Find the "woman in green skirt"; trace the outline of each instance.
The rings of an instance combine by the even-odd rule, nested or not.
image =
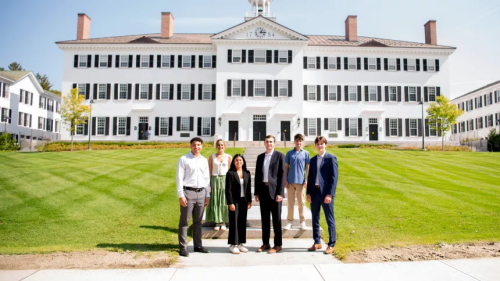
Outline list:
[[[209,204],[206,210],[206,222],[214,222],[215,224],[214,230],[219,231],[219,230],[226,231],[226,223],[229,222],[229,216],[227,203],[225,193],[225,188],[226,174],[228,171],[232,158],[230,155],[224,153],[226,147],[223,140],[219,139],[216,143],[217,153],[210,156],[208,163],[211,176],[210,185],[210,190],[211,192]]]

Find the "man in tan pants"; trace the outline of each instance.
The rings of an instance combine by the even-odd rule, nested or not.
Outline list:
[[[297,198],[298,207],[300,222],[300,226],[302,230],[307,230],[307,228],[303,211],[305,202],[305,192],[307,185],[307,176],[309,168],[310,158],[309,152],[301,148],[304,141],[304,136],[298,133],[294,138],[294,142],[295,146],[293,150],[289,151],[286,155],[285,159],[286,169],[286,178],[285,187],[287,188],[288,208],[288,212],[287,223],[284,229],[287,230],[291,229],[294,217],[294,212],[295,198]]]

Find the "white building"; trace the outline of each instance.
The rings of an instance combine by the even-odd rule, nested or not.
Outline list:
[[[186,141],[195,136],[201,136],[207,140],[219,136],[226,140],[253,141],[262,139],[268,134],[278,135],[279,141],[285,133],[288,139],[297,133],[304,133],[310,142],[318,135],[323,135],[333,142],[419,142],[423,133],[429,137],[428,141],[439,141],[438,134],[427,126],[421,129],[422,109],[418,102],[423,99],[425,107],[440,95],[450,96],[449,72],[450,68],[449,56],[455,51],[454,47],[437,45],[435,20],[425,24],[425,43],[418,43],[357,36],[357,17],[349,16],[346,20],[346,36],[305,35],[277,23],[271,8],[272,0],[250,0],[252,11],[246,13],[245,22],[215,34],[181,34],[173,32],[174,19],[171,13],[162,13],[161,33],[89,39],[90,18],[83,13],[78,16],[77,40],[57,42],[57,46],[64,52],[64,62],[62,92],[67,93],[77,86],[88,101],[93,99],[93,122],[90,127],[93,140],[123,140],[130,141],[142,139],[145,128],[151,131],[150,141]],[[81,126],[75,139],[85,140],[89,127]],[[62,139],[70,139],[70,134],[63,133]]]
[[[15,139],[19,141],[25,139],[30,139],[37,140],[46,139],[55,140],[60,139],[61,119],[59,114],[61,101],[61,97],[44,90],[40,85],[35,76],[31,71],[0,71],[0,131],[11,133]]]
[[[500,80],[463,95],[452,100],[452,103],[456,104],[459,108],[463,110],[465,113],[458,118],[458,123],[452,127],[452,140],[475,139],[483,139],[488,136],[491,129],[497,126],[497,133],[500,120]]]

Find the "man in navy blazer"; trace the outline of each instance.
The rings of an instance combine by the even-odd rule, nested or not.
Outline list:
[[[322,249],[320,233],[320,211],[322,206],[327,222],[329,235],[328,246],[324,253],[327,254],[332,254],[336,241],[336,229],[334,215],[334,200],[338,178],[338,165],[336,157],[326,152],[327,140],[322,136],[318,136],[315,140],[315,144],[318,154],[311,159],[307,185],[307,200],[311,205],[314,244],[307,251],[314,251]]]

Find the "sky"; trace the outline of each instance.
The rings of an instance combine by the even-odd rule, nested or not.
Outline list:
[[[500,79],[500,0],[351,0],[347,1],[333,0],[274,0],[270,10],[276,12],[277,22],[305,35],[345,35],[344,22],[348,15],[358,15],[358,36],[366,36],[407,41],[424,42],[424,24],[431,19],[437,20],[437,44],[458,47],[451,57],[451,99],[458,96]],[[63,53],[54,42],[76,39],[77,13],[85,13],[92,19],[90,34],[90,38],[155,33],[160,33],[161,25],[161,12],[172,12],[175,18],[174,33],[216,33],[243,22],[245,12],[250,10],[249,0],[145,0],[141,1],[121,0],[88,0],[82,1],[60,0],[4,0],[2,4],[2,16],[0,16],[0,67],[6,68],[13,61],[20,63],[24,69],[48,75],[54,89],[61,90],[63,63]]]

